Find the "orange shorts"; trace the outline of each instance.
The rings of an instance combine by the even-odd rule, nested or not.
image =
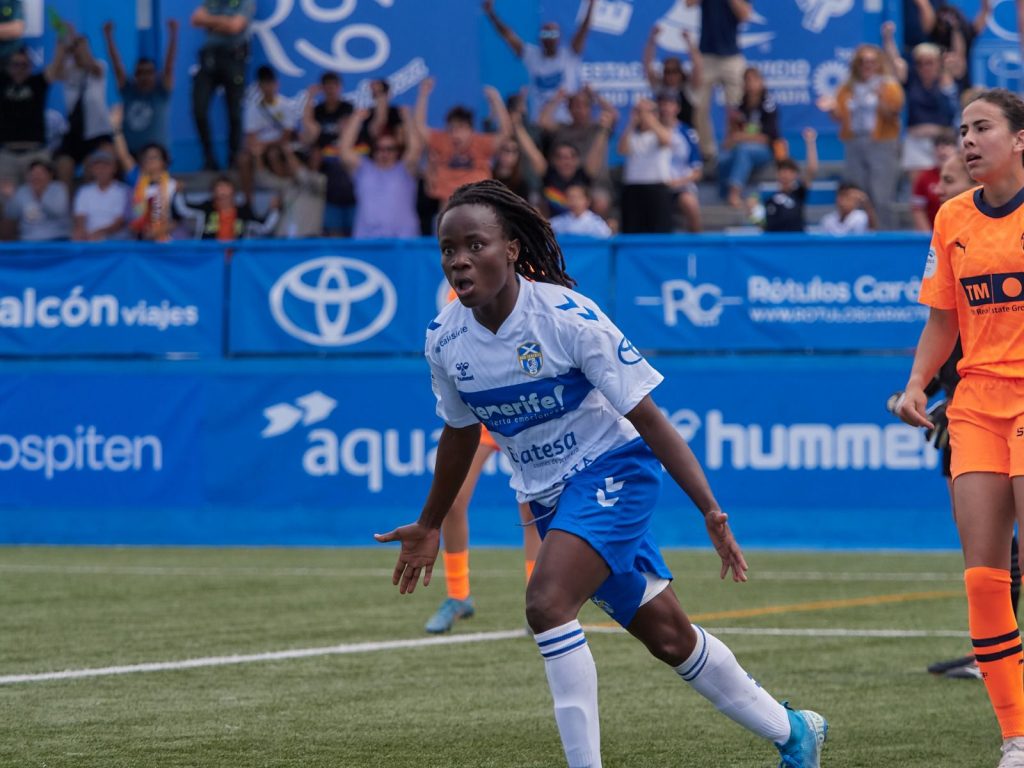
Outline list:
[[[487,447],[495,451],[499,451],[500,448],[488,431],[485,426],[481,428],[480,445]]]
[[[974,375],[968,375],[957,384],[952,403],[948,409],[950,443],[952,455],[950,475],[954,478],[968,472],[989,472],[1003,474],[1012,477],[1024,475],[1024,379],[1015,379]]]

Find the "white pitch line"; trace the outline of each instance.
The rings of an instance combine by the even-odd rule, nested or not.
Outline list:
[[[269,567],[165,566],[58,565],[0,563],[0,573],[33,573],[155,576],[292,576],[351,577],[355,576],[386,577],[392,574],[392,568]],[[963,581],[962,572],[881,572],[751,571],[748,575],[752,581],[760,581],[913,582]],[[706,571],[675,571],[676,578],[682,582],[703,579],[719,579],[717,571],[710,569]],[[506,576],[521,571],[510,569],[473,569],[474,576]]]
[[[289,660],[334,655],[340,655],[471,643],[521,638],[527,634],[525,629],[510,630],[391,641],[369,642],[251,654],[207,657],[182,660],[27,674],[0,676],[0,686],[24,683],[55,681],[149,672],[170,671],[259,662]],[[714,634],[769,636],[858,638],[870,637],[891,639],[910,638],[967,638],[969,632],[957,630],[838,629],[816,628],[776,628],[706,627]],[[620,627],[587,626],[585,631],[597,634],[625,633]]]
[[[206,657],[174,661],[154,662],[128,665],[60,671],[44,673],[0,676],[0,685],[128,674],[143,672],[167,671],[258,662],[286,660],[333,655],[339,655],[443,645],[450,645],[525,637],[525,629],[507,631],[483,632],[460,635],[402,640],[345,644],[333,646],[268,652],[253,654]]]

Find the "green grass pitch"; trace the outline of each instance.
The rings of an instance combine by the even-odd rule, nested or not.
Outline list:
[[[401,597],[389,582],[395,549],[194,549],[0,548],[0,766],[67,768],[462,767],[564,765],[539,653],[526,635],[493,639],[486,634],[523,629],[521,552],[504,549],[473,550],[470,570],[478,616],[455,626],[454,637],[483,632],[485,639],[457,644],[380,647],[374,644],[423,638],[422,624],[445,594],[440,570],[432,587]],[[713,552],[667,550],[683,606],[731,647],[749,672],[777,697],[822,712],[832,725],[822,764],[831,768],[873,767],[928,768],[992,767],[998,760],[999,733],[981,682],[939,679],[924,672],[927,663],[968,652],[960,556],[956,553],[747,552],[752,580],[743,586],[719,581]],[[592,630],[588,637],[598,666],[605,768],[750,768],[777,765],[775,750],[728,721],[624,633]],[[353,652],[38,681],[10,682],[16,676],[338,646]],[[585,625],[607,625],[604,615],[587,605],[581,617]]]

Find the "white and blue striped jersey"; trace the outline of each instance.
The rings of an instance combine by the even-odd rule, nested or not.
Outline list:
[[[470,310],[457,301],[449,303],[428,327],[425,354],[430,365],[438,415],[452,427],[464,427],[480,421],[509,458],[514,471],[510,483],[520,500],[553,505],[566,481],[602,455],[639,437],[633,425],[623,417],[662,381],[662,377],[590,299],[565,287],[520,279],[516,306],[496,334],[479,324]]]

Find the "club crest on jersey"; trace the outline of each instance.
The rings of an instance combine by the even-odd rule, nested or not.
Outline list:
[[[517,357],[523,370],[527,375],[534,376],[539,374],[543,365],[543,354],[539,342],[535,341],[527,341],[517,345]]]

